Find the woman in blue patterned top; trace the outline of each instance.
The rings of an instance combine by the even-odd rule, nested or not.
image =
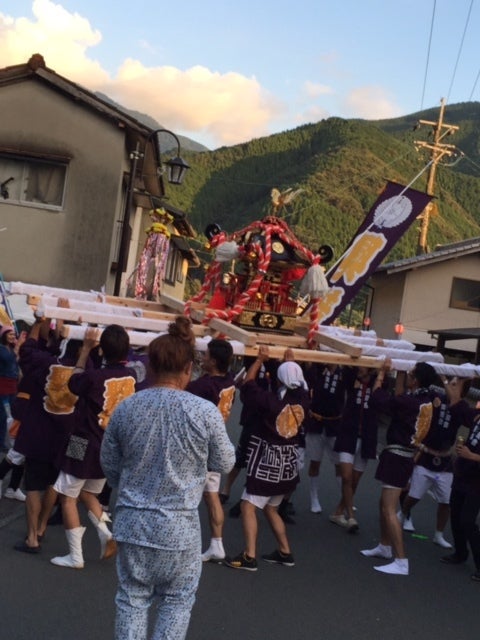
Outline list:
[[[139,640],[147,638],[149,610],[154,603],[158,605],[152,638],[182,640],[186,635],[201,571],[201,535],[198,510],[208,469],[228,474],[235,461],[234,448],[228,437],[220,410],[212,403],[184,390],[190,379],[194,354],[194,336],[188,318],[180,317],[169,325],[168,334],[157,337],[149,346],[149,363],[156,383],[152,387],[136,393],[119,405],[112,416],[102,444],[101,462],[109,484],[118,489],[113,532],[118,545],[117,569],[119,584],[116,597],[115,636],[117,640],[134,637]]]

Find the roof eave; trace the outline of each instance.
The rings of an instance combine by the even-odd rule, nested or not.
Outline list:
[[[480,242],[458,250],[450,250],[435,252],[413,258],[409,258],[401,261],[388,263],[381,265],[376,271],[376,273],[386,272],[387,274],[391,274],[419,268],[440,262],[459,258],[467,255],[471,255],[476,253],[480,253]]]

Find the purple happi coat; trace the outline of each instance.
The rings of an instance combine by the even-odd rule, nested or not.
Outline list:
[[[241,388],[240,396],[243,403],[256,410],[257,419],[252,421],[248,447],[246,491],[252,495],[265,496],[285,495],[294,489],[299,480],[298,465],[298,447],[302,434],[303,423],[310,405],[309,393],[303,389],[288,390],[282,400],[274,393],[263,389],[254,381],[248,381]]]
[[[74,427],[61,466],[62,471],[83,479],[100,479],[105,477],[100,464],[100,449],[104,432],[107,427],[111,415],[118,404],[124,399],[134,393],[136,380],[134,371],[120,362],[100,368],[73,374],[69,382],[69,389],[79,397],[79,402],[83,406],[84,414]]]

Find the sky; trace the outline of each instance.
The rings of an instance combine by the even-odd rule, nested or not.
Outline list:
[[[411,114],[424,108],[438,107],[442,97],[449,104],[480,99],[480,0],[222,0],[135,0],[0,0],[0,46],[2,67],[25,63],[34,52],[42,54],[49,68],[92,91],[101,91],[126,107],[150,114],[165,128],[194,139],[211,149],[237,144],[333,116],[374,120]]]

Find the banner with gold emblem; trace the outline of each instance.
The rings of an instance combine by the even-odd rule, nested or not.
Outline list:
[[[319,304],[319,324],[331,324],[356,294],[381,262],[431,200],[433,196],[389,181],[360,226],[342,257],[326,274],[329,287]]]

